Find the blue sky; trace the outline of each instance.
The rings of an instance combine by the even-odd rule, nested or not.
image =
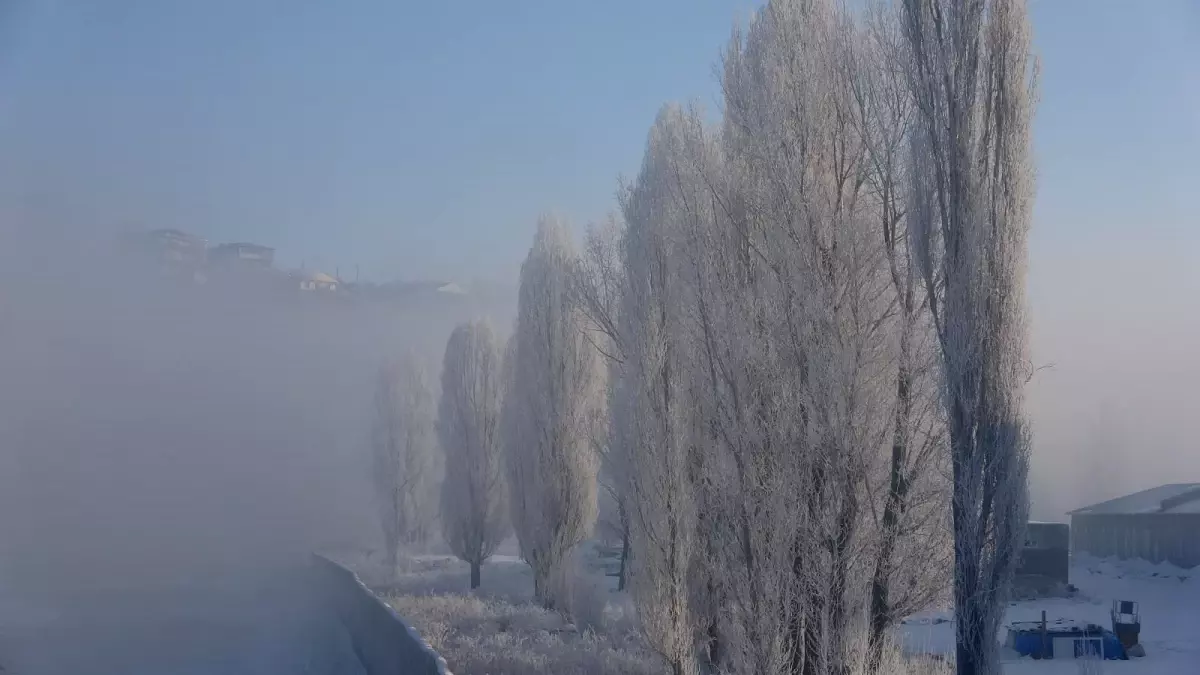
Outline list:
[[[611,209],[618,176],[636,171],[647,129],[662,101],[694,99],[713,106],[718,96],[713,69],[734,20],[746,17],[756,3],[745,0],[615,0],[606,3],[468,0],[455,2],[214,0],[204,2],[17,0],[2,20],[7,49],[0,53],[0,167],[10,192],[51,203],[61,216],[91,228],[169,226],[193,230],[215,240],[248,239],[279,247],[283,263],[350,269],[357,263],[371,277],[508,278],[526,249],[538,212],[554,209],[581,224]],[[1037,131],[1040,171],[1037,246],[1147,227],[1155,236],[1193,238],[1188,193],[1199,181],[1194,159],[1200,149],[1200,10],[1185,0],[1156,0],[1135,13],[1123,1],[1032,0],[1035,31],[1044,71]]]
[[[510,277],[529,244],[538,212],[551,208],[580,221],[601,217],[611,205],[619,173],[636,170],[646,131],[662,101],[674,98],[716,99],[712,66],[735,16],[748,14],[751,4],[727,0],[688,2],[397,2],[362,0],[342,3],[249,1],[169,2],[134,0],[95,2],[28,2],[14,15],[7,38],[16,42],[1,66],[0,138],[17,152],[0,160],[36,192],[68,193],[79,217],[104,227],[114,222],[182,227],[218,240],[248,239],[276,245],[286,262],[348,267],[358,263],[373,276]]]

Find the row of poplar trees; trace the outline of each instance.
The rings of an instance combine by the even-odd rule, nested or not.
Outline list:
[[[376,386],[373,444],[374,469],[390,570],[395,570],[401,545],[428,541],[434,522],[440,522],[443,537],[455,555],[470,564],[472,589],[480,585],[481,567],[510,533],[516,533],[522,557],[533,568],[536,600],[549,609],[566,609],[573,549],[591,534],[597,515],[598,439],[605,435],[605,369],[585,327],[585,315],[574,298],[578,264],[568,232],[557,220],[547,219],[540,223],[534,244],[522,268],[517,322],[505,347],[485,320],[464,323],[453,330],[444,351],[438,404],[415,357],[382,368]],[[433,494],[441,480],[440,511]]]
[[[1021,394],[1029,376],[1024,278],[1033,192],[1031,141],[1034,68],[1025,0],[902,0],[846,6],[835,0],[770,0],[730,41],[719,68],[724,102],[716,124],[692,107],[664,106],[650,132],[641,170],[621,191],[619,215],[590,230],[581,254],[557,219],[544,218],[522,270],[517,324],[505,350],[483,323],[461,326],[447,344],[436,428],[446,461],[441,517],[447,541],[477,571],[512,524],[544,605],[561,608],[567,561],[595,522],[598,481],[612,489],[627,539],[630,588],[645,636],[675,674],[709,673],[816,675],[879,672],[885,667],[891,629],[899,619],[948,595],[955,607],[956,669],[962,675],[998,673],[996,637],[1027,511],[1028,435]]]
[[[1024,278],[1033,192],[1031,134],[1035,76],[1024,0],[908,0],[847,6],[833,0],[771,0],[729,41],[720,70],[724,109],[714,125],[698,110],[666,106],[651,129],[640,173],[621,191],[621,216],[607,227],[592,228],[580,268],[579,301],[609,368],[609,422],[605,470],[617,485],[631,536],[631,586],[646,636],[678,673],[818,674],[880,671],[896,621],[947,594],[955,607],[957,673],[974,675],[998,672],[996,636],[1026,519],[1029,438],[1021,394],[1029,376]]]

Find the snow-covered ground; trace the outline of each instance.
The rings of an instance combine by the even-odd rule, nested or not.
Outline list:
[[[543,609],[532,602],[533,580],[529,567],[516,553],[515,543],[511,541],[483,565],[480,589],[469,590],[469,569],[464,563],[445,553],[414,553],[403,557],[398,575],[389,574],[378,552],[354,551],[327,554],[350,567],[380,594],[442,655],[455,675],[666,675],[670,669],[645,641],[637,625],[632,599],[617,588],[615,551],[590,541],[578,549],[567,601],[571,617]],[[918,656],[906,662],[899,654],[888,654],[888,675],[941,675],[949,670]]]
[[[1110,627],[1109,613],[1113,599],[1139,602],[1142,620],[1141,639],[1147,656],[1126,661],[1106,661],[1099,665],[1100,671],[1107,674],[1154,675],[1181,675],[1200,672],[1200,569],[1184,570],[1167,564],[1157,565],[1138,560],[1102,560],[1079,555],[1072,563],[1070,580],[1080,591],[1076,597],[1013,602],[1008,608],[1005,622],[1040,620],[1043,609],[1048,619],[1065,618]],[[935,611],[911,617],[900,628],[904,647],[911,653],[953,654],[954,627],[950,611]],[[1082,672],[1075,661],[1038,661],[1009,654],[1005,658],[1005,673],[1012,675],[1052,675]]]
[[[661,675],[667,671],[660,658],[647,647],[633,621],[633,609],[627,594],[615,592],[616,578],[606,577],[593,545],[581,546],[567,601],[573,618],[546,610],[533,603],[533,579],[529,566],[518,557],[515,542],[510,540],[482,568],[480,589],[469,590],[469,569],[463,562],[441,552],[405,555],[399,576],[388,575],[380,555],[361,552],[330,553],[331,557],[353,568],[360,577],[384,597],[447,662],[451,671],[458,675]]]

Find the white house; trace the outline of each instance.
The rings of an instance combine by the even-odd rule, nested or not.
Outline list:
[[[310,273],[302,273],[299,279],[299,288],[303,291],[326,292],[332,292],[337,291],[340,284],[339,280],[321,272],[312,272]]]

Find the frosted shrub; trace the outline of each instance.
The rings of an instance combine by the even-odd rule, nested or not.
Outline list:
[[[469,565],[451,558],[446,564],[426,564],[421,571],[404,574],[396,581],[376,589],[445,660],[455,675],[604,675],[613,674],[647,675],[667,672],[661,658],[649,648],[637,630],[627,595],[607,592],[604,577],[588,572],[585,554],[575,558],[564,598],[574,616],[541,608],[533,599],[533,575],[528,565],[511,559],[486,563],[481,588],[468,591]]]
[[[864,625],[852,630],[853,634],[846,642],[848,653],[847,672],[851,675],[949,675],[954,672],[953,662],[947,660],[939,654],[931,654],[925,653],[907,656],[893,634],[887,633],[877,644],[878,666],[876,670],[872,668],[870,662],[872,654],[868,647],[871,637],[868,627]]]
[[[606,623],[606,609],[609,593],[603,578],[588,574],[581,570],[576,569],[566,577],[568,603],[567,612],[580,630],[603,631]]]
[[[648,675],[666,672],[659,659],[632,633],[607,634],[603,629],[569,630],[563,615],[530,604],[462,595],[395,596],[388,600],[446,660],[451,671],[458,675]],[[603,606],[597,614],[603,616]]]

